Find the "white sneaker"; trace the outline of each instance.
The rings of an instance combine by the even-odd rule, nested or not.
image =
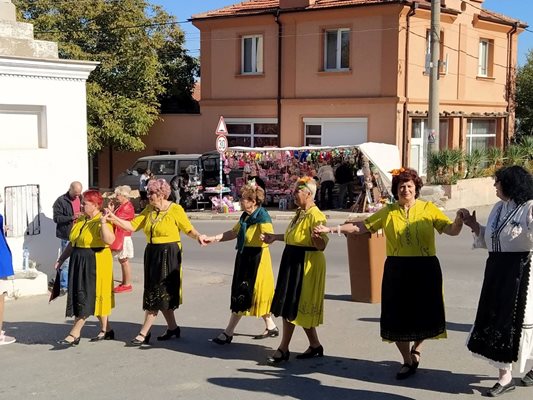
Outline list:
[[[16,342],[16,338],[9,336],[5,335],[5,333],[4,331],[0,331],[0,345],[7,345]]]

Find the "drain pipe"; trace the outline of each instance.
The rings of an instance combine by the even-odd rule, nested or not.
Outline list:
[[[409,55],[409,49],[410,27],[410,18],[415,14],[418,7],[418,3],[412,2],[410,6],[410,9],[406,16],[406,37],[405,52],[404,83],[404,98],[405,98],[403,106],[403,126],[402,161],[402,165],[407,165],[408,154],[409,150],[409,146],[410,140],[407,136],[409,130],[408,125],[409,118],[408,117],[408,85]]]
[[[278,147],[281,147],[281,107],[282,85],[282,40],[283,28],[280,19],[280,9],[278,8],[275,14],[275,21],[278,26],[278,62],[277,69],[278,67],[277,76],[277,96],[276,100],[277,110],[278,140]]]
[[[511,30],[507,34],[508,47],[507,62],[506,87],[506,93],[507,107],[506,105],[507,116],[505,117],[504,132],[504,146],[505,148],[509,145],[510,141],[510,135],[509,131],[510,127],[510,121],[509,121],[513,107],[511,107],[511,102],[514,102],[513,90],[511,90],[511,86],[516,84],[511,80],[513,80],[512,73],[512,40],[513,34],[517,33],[519,23],[515,22]]]

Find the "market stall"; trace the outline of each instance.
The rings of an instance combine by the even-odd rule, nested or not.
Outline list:
[[[400,166],[399,152],[396,146],[378,143],[365,143],[357,146],[264,148],[230,147],[223,155],[223,173],[225,180],[223,187],[213,184],[217,181],[210,178],[218,175],[216,168],[219,162],[210,162],[206,167],[202,181],[209,183],[203,187],[202,197],[211,199],[214,210],[230,212],[237,207],[238,194],[243,185],[250,179],[258,178],[266,185],[266,206],[283,209],[292,208],[292,184],[300,177],[306,175],[315,177],[321,165],[328,163],[334,167],[346,163],[353,172],[357,200],[348,205],[355,212],[372,211],[390,197],[389,192],[391,177],[389,171]],[[221,201],[212,195],[220,194],[221,189],[225,194]],[[344,199],[339,199],[340,208],[344,208]]]

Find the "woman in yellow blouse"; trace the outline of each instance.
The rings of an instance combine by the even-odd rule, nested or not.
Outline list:
[[[103,198],[99,191],[89,190],[83,193],[82,207],[84,215],[79,217],[70,232],[70,242],[53,267],[58,268],[63,264],[64,260],[70,257],[70,266],[66,313],[68,317],[74,316],[75,320],[69,334],[65,339],[58,341],[58,344],[71,346],[79,344],[81,332],[87,318],[92,315],[97,316],[100,322],[100,333],[90,341],[114,340],[114,332],[110,327],[108,318],[114,305],[113,288],[113,259],[109,246],[115,239],[112,225],[107,222],[107,217],[101,213]]]
[[[327,244],[328,239],[325,234],[314,233],[313,229],[317,226],[325,223],[326,219],[324,215],[315,204],[316,184],[312,178],[305,177],[298,180],[293,193],[295,203],[298,207],[295,215],[284,234],[277,234],[267,233],[263,234],[263,241],[269,244],[277,240],[284,241],[286,245],[283,253],[271,310],[274,315],[283,317],[283,332],[281,342],[276,352],[266,360],[273,365],[290,358],[289,345],[296,325],[302,326],[309,340],[309,346],[307,350],[295,358],[302,359],[323,356],[323,348],[319,340],[316,327],[323,323],[323,304],[325,289],[325,279],[326,263],[323,251]]]
[[[263,333],[254,337],[254,339],[261,339],[279,336],[279,331],[271,317],[270,311],[274,290],[274,280],[271,259],[268,245],[261,240],[261,234],[273,233],[272,221],[267,211],[261,206],[265,198],[265,191],[253,179],[241,190],[241,204],[244,211],[238,223],[229,231],[205,238],[207,243],[221,242],[237,239],[237,252],[232,283],[230,308],[232,312],[229,322],[225,330],[211,341],[221,345],[232,343],[234,331],[242,316],[251,316],[262,317],[265,323],[265,329]]]
[[[130,343],[138,346],[149,343],[151,335],[150,330],[160,310],[167,322],[167,330],[163,335],[156,337],[160,341],[169,340],[174,336],[180,338],[180,328],[176,322],[174,312],[182,302],[182,292],[181,245],[180,232],[184,232],[188,236],[198,241],[203,245],[205,236],[198,233],[192,225],[182,207],[168,200],[171,190],[170,185],[163,179],[149,180],[147,191],[149,203],[143,211],[131,221],[126,221],[119,218],[109,210],[109,219],[114,224],[126,230],[132,231],[143,230],[146,236],[147,242],[144,255],[144,279],[143,308],[145,312],[144,322],[138,335]]]
[[[383,228],[386,239],[386,258],[382,286],[381,337],[386,341],[395,342],[403,358],[403,365],[395,377],[403,380],[414,374],[419,365],[421,345],[425,339],[446,338],[445,318],[441,268],[436,254],[434,230],[453,236],[460,234],[463,219],[458,211],[454,223],[439,209],[432,203],[423,201],[418,199],[423,182],[414,169],[402,169],[393,171],[391,191],[397,202],[386,206],[362,222],[344,224],[335,228],[319,227],[314,232],[362,233],[375,232]]]

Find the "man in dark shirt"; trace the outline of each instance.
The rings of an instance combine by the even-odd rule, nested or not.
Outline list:
[[[351,167],[347,161],[343,161],[341,165],[336,168],[335,173],[335,180],[339,185],[339,208],[345,208],[345,195],[348,194],[348,198],[351,204],[354,200],[354,180],[353,171]]]
[[[61,243],[61,254],[65,249],[69,242],[69,236],[73,225],[81,212],[81,203],[82,183],[75,181],[70,184],[68,192],[58,197],[53,205],[53,220],[56,224],[56,237],[60,239]],[[66,259],[62,266],[60,266],[61,272],[60,286],[62,295],[66,293],[68,286],[68,281],[69,259]]]

